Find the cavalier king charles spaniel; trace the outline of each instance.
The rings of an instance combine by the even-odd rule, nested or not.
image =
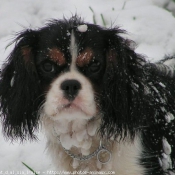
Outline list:
[[[13,141],[19,138],[22,141],[29,139],[36,139],[34,132],[39,129],[40,123],[44,128],[47,139],[47,145],[48,151],[57,170],[74,171],[85,171],[92,175],[94,171],[110,174],[112,171],[117,175],[151,175],[175,174],[175,122],[174,118],[175,112],[175,63],[174,58],[169,58],[154,64],[146,61],[142,55],[136,53],[133,48],[133,42],[123,37],[124,31],[117,27],[113,28],[104,28],[97,25],[86,23],[76,16],[69,19],[57,20],[52,20],[45,26],[36,30],[26,30],[18,34],[15,40],[15,46],[2,68],[0,81],[1,117],[4,136],[11,139]]]

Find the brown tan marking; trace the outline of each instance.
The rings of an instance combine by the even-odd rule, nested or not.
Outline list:
[[[88,65],[93,58],[93,53],[92,49],[88,48],[85,49],[85,50],[78,55],[76,63],[79,67],[84,67],[82,66]]]
[[[33,57],[32,58],[31,48],[29,46],[25,46],[21,48],[22,55],[24,59],[25,62],[27,63],[32,61]]]
[[[51,59],[59,65],[60,65],[60,66],[65,64],[66,62],[64,55],[58,48],[51,48],[53,49],[49,49],[49,55]]]
[[[23,46],[22,48],[21,46],[21,50],[22,60],[23,60],[25,65],[26,65],[27,69],[33,71],[31,72],[36,72],[36,68],[34,62],[34,56],[32,52],[32,48],[28,46]]]
[[[117,61],[116,57],[117,59],[117,54],[115,50],[113,49],[109,50],[109,51],[107,55],[108,60],[109,62],[113,62],[116,63]]]

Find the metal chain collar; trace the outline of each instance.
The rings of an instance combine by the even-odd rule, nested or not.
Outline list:
[[[91,159],[96,156],[98,161],[103,164],[107,164],[111,159],[112,155],[110,151],[103,145],[101,139],[100,142],[99,147],[93,152],[91,154],[87,155],[86,156],[73,154],[71,151],[64,148],[60,140],[60,138],[57,134],[54,127],[53,126],[57,139],[58,137],[58,140],[66,154],[70,156],[71,158],[81,161],[86,161]],[[108,154],[109,158],[105,161],[100,160],[100,153],[103,153],[101,152],[106,152]]]

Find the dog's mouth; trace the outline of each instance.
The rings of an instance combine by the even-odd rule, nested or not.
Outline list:
[[[62,107],[61,111],[67,112],[71,113],[69,112],[73,113],[71,112],[78,112],[78,111],[82,112],[86,114],[87,112],[86,113],[85,109],[82,109],[84,108],[80,106],[80,105],[73,102],[69,102],[69,103],[62,105]]]
[[[68,103],[68,104],[63,105],[63,108],[67,109],[71,108],[75,108],[76,106],[76,105],[72,103]]]
[[[78,109],[76,110],[80,109],[78,105],[73,102],[69,102],[67,103],[62,105],[62,109],[66,109],[64,110],[69,109]]]
[[[62,105],[60,109],[57,110],[60,112],[68,113],[71,114],[76,113],[78,112],[83,113],[87,116],[91,116],[91,114],[92,116],[91,111],[87,110],[86,107],[87,106],[85,106],[80,103],[80,104],[73,101],[72,102],[68,102],[68,103]]]
[[[78,118],[76,117],[77,115],[79,119],[82,115],[82,117],[87,119],[88,118],[92,118],[90,117],[96,116],[97,112],[98,112],[96,106],[95,102],[91,100],[92,101],[85,100],[87,99],[77,98],[73,99],[75,100],[70,100],[63,98],[62,97],[59,101],[57,98],[54,98],[54,100],[49,101],[45,103],[43,112],[48,116],[52,117],[56,119],[60,118],[64,118],[65,116],[69,116],[69,118]]]

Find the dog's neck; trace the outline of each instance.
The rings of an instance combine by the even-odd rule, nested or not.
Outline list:
[[[83,119],[69,120],[65,119],[61,119],[54,122],[53,127],[53,132],[58,139],[59,136],[59,140],[61,144],[65,149],[70,150],[74,147],[78,148],[80,152],[80,154],[84,155],[88,155],[91,147],[92,147],[92,141],[94,140],[94,136],[96,139],[95,139],[98,143],[99,141],[100,140],[96,138],[99,125],[99,120],[96,118],[92,118],[91,120]]]
[[[54,121],[46,117],[47,122],[47,128],[49,127],[48,123],[50,123],[50,129],[53,130],[47,134],[52,133],[52,138],[49,134],[48,139],[53,139],[49,142],[54,143],[59,147],[59,153],[57,154],[64,154],[64,155],[70,162],[69,164],[72,170],[83,170],[91,166],[91,170],[101,170],[105,165],[103,164],[108,164],[109,161],[110,163],[111,153],[111,142],[109,142],[103,139],[99,136],[98,131],[100,124],[100,118],[98,117],[93,117],[89,120],[85,119],[68,120],[64,119]],[[48,131],[48,129],[45,130]],[[50,120],[49,122],[47,121]]]
[[[47,116],[43,118],[43,122],[48,142],[47,141],[48,152],[50,155],[55,166],[57,171],[68,171],[72,172],[77,171],[88,171],[86,172],[95,171],[101,171],[99,172],[108,171],[114,171],[118,175],[124,174],[128,174],[128,169],[130,170],[129,174],[133,175],[137,174],[143,174],[144,170],[141,166],[137,166],[137,161],[140,156],[142,152],[142,148],[141,144],[140,135],[138,134],[133,141],[132,145],[129,139],[124,141],[119,139],[111,140],[107,142],[104,142],[105,147],[111,152],[111,159],[107,164],[103,164],[98,160],[97,156],[92,157],[88,160],[82,161],[73,158],[65,152],[65,149],[69,148],[71,154],[78,155],[83,155],[82,151],[84,147],[87,149],[88,143],[84,144],[80,141],[85,138],[81,136],[81,134],[88,135],[88,139],[92,140],[87,152],[83,152],[85,156],[88,155],[99,148],[101,138],[98,134],[98,130],[100,126],[101,121],[99,116],[99,120],[85,120],[77,119],[73,121],[65,122],[62,123],[58,120],[54,120],[50,117]],[[78,133],[79,138],[77,142],[73,142],[73,140],[75,133]],[[62,139],[65,139],[62,142],[60,133],[64,134]],[[78,124],[79,123],[75,130],[73,129],[74,125]],[[108,158],[104,156],[102,154],[102,158]],[[71,146],[76,144],[80,146]],[[69,145],[66,145],[67,141]],[[78,129],[78,125],[80,128]],[[69,142],[71,138],[70,143]]]

